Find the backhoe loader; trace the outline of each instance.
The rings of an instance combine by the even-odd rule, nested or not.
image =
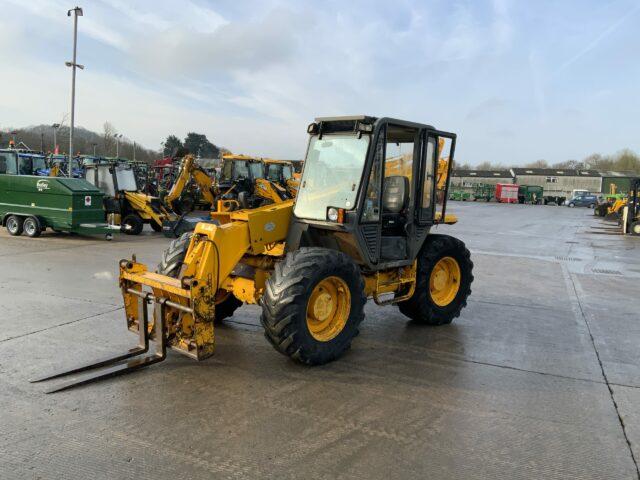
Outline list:
[[[217,205],[216,210],[220,212],[256,208],[271,203],[279,203],[293,197],[285,187],[265,177],[266,163],[260,158],[235,154],[223,154],[221,171],[217,184]]]
[[[188,187],[193,181],[198,188],[199,194],[203,198],[203,203],[209,206],[208,208],[215,206],[215,196],[216,187],[214,182],[210,176],[197,164],[194,156],[189,154],[184,157],[181,162],[178,174],[170,190],[163,198],[165,204],[173,211],[179,214],[190,211],[195,203],[195,199],[191,198],[185,198],[185,192]]]
[[[285,189],[290,199],[296,196],[299,186],[299,180],[294,177],[294,168],[292,162],[287,161],[264,158],[263,161],[265,165],[266,177],[268,180]]]
[[[169,211],[157,197],[153,197],[139,191],[135,173],[130,164],[109,162],[86,166],[85,179],[105,193],[105,208],[107,215],[107,220],[110,225],[120,225],[123,233],[133,235],[138,235],[142,232],[145,223],[149,223],[153,230],[157,232],[163,231],[163,226],[172,226],[177,223],[179,219],[173,212]]]
[[[261,305],[261,322],[267,341],[280,353],[302,364],[319,365],[338,359],[349,349],[364,319],[364,306],[369,297],[378,305],[393,305],[416,324],[443,325],[458,317],[471,292],[473,262],[463,242],[448,235],[430,233],[434,225],[456,223],[457,217],[445,213],[450,172],[457,136],[424,124],[388,118],[356,116],[319,118],[308,126],[309,140],[298,198],[249,210],[212,213],[212,221],[199,223],[193,231],[172,242],[155,271],[134,258],[121,260],[119,279],[128,329],[138,334],[139,346],[123,354],[32,381],[83,373],[80,378],[54,387],[50,393],[135,370],[164,360],[168,347],[200,361],[214,354],[215,323],[229,316],[243,303]],[[387,166],[387,161],[400,155],[406,158],[401,172]],[[447,157],[447,167],[443,170],[438,160]],[[151,341],[155,343],[154,353],[149,353]]]

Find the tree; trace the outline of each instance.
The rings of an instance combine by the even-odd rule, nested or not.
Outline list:
[[[169,135],[163,143],[162,142],[164,156],[171,156],[174,152],[183,147],[181,140],[177,136],[173,135]]]
[[[214,158],[219,156],[220,152],[219,148],[212,143],[207,139],[206,135],[193,132],[189,132],[186,137],[183,145],[191,153],[198,156],[208,158]]]
[[[103,125],[103,151],[104,155],[108,155],[112,148],[115,143],[114,136],[117,132],[114,126],[110,122],[106,121]]]
[[[542,159],[531,162],[527,164],[525,164],[525,167],[530,168],[549,168],[549,165],[547,161],[543,159]]]

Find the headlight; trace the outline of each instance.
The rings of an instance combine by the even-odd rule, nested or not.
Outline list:
[[[328,220],[335,222],[338,221],[339,215],[338,209],[333,207],[330,207],[327,211],[327,216]]]

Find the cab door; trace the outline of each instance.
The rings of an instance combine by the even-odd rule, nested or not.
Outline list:
[[[456,139],[456,135],[452,133],[426,130],[425,134],[424,149],[424,155],[422,163],[422,172],[420,176],[421,191],[417,199],[418,225],[424,227],[444,221],[448,194],[449,181],[454,158]]]

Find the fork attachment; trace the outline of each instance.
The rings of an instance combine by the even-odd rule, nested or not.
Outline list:
[[[151,293],[136,292],[142,300],[138,302],[139,313],[138,317],[141,323],[138,333],[139,339],[138,345],[127,352],[120,355],[101,359],[93,363],[84,365],[67,370],[54,372],[43,377],[30,380],[31,384],[75,374],[79,374],[93,370],[90,374],[82,376],[78,379],[61,384],[46,391],[46,393],[52,393],[95,382],[100,380],[125,374],[162,361],[166,358],[166,350],[164,318],[167,300],[163,299],[155,299]],[[154,303],[153,339],[156,344],[155,352],[148,355],[151,332],[149,328],[148,307],[150,303]]]

